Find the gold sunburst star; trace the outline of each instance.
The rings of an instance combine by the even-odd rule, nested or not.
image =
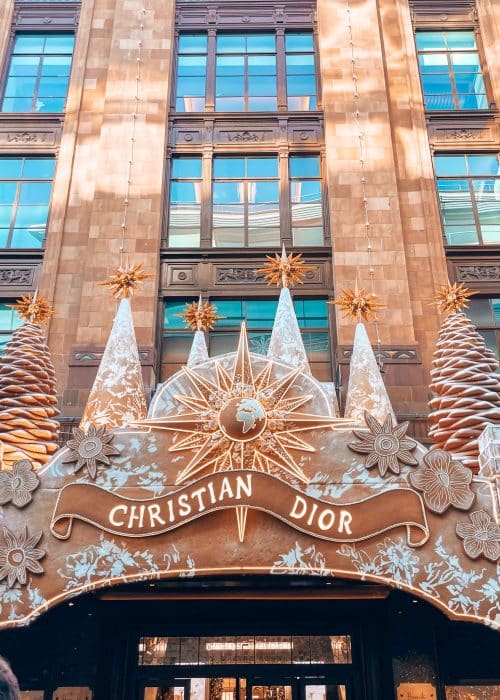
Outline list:
[[[195,331],[200,330],[204,331],[213,329],[217,320],[224,318],[223,316],[217,316],[217,307],[207,302],[202,302],[201,297],[198,302],[193,302],[186,305],[183,312],[175,315],[184,319],[185,327]]]
[[[469,304],[469,298],[477,293],[466,288],[463,283],[459,284],[455,283],[452,285],[448,283],[447,285],[443,285],[436,294],[434,301],[438,308],[439,312],[447,315],[459,312],[464,308],[468,308]]]
[[[301,368],[292,369],[279,379],[271,380],[273,362],[269,361],[261,372],[254,378],[245,324],[243,322],[232,376],[216,361],[216,381],[209,380],[195,369],[184,366],[182,371],[195,391],[196,396],[176,395],[174,400],[188,411],[183,414],[139,421],[135,425],[148,426],[152,429],[172,431],[185,434],[169,448],[170,452],[190,451],[193,455],[186,467],[178,474],[176,484],[184,483],[209,467],[216,471],[235,469],[252,469],[267,471],[274,465],[295,479],[308,484],[308,479],[294,458],[293,452],[314,452],[315,448],[299,435],[304,432],[320,428],[352,429],[356,424],[346,419],[302,413],[297,410],[311,399],[311,395],[298,395],[292,391],[300,382]]]
[[[303,283],[307,271],[311,271],[315,268],[305,264],[302,259],[302,254],[295,255],[291,253],[287,255],[284,246],[281,256],[276,253],[274,257],[270,256],[266,256],[267,260],[263,268],[256,269],[256,273],[264,274],[267,280],[267,286],[288,287],[295,286]]]
[[[47,299],[37,293],[33,295],[24,296],[14,304],[8,306],[17,312],[22,319],[29,323],[40,324],[46,324],[50,318],[54,313],[53,307]]]
[[[102,286],[110,287],[114,297],[118,299],[123,298],[130,298],[142,282],[153,277],[153,275],[144,272],[142,263],[135,265],[129,265],[121,266],[115,270],[113,275],[109,279],[99,283]]]
[[[378,298],[375,294],[367,292],[363,289],[358,289],[357,284],[356,287],[342,291],[342,295],[338,300],[328,303],[334,305],[338,305],[344,313],[344,318],[349,317],[358,321],[362,319],[366,321],[377,320],[377,314],[378,310],[386,306],[379,302]]]

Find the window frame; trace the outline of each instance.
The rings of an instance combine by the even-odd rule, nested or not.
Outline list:
[[[23,325],[23,322],[15,310],[11,309],[12,313],[12,317],[13,325],[9,328],[3,328],[0,323],[0,358],[3,353],[4,348],[6,343],[10,340],[15,330]],[[0,311],[5,309],[2,307],[7,307],[15,303],[15,299],[8,299],[2,298],[0,301]],[[18,323],[16,325],[16,315]],[[5,337],[7,339],[4,341]]]
[[[500,322],[495,325],[495,315],[492,303],[494,299],[498,299],[500,302],[500,291],[496,294],[479,294],[471,299],[469,300],[469,304],[475,301],[485,301],[489,302],[492,323],[477,325],[475,320],[470,314],[471,308],[466,308],[463,310],[468,319],[473,323],[480,335],[484,337],[483,333],[488,332],[493,334],[496,342],[496,350],[497,360],[500,360]],[[485,344],[487,348],[489,346],[485,338]]]
[[[172,86],[170,106],[170,110],[177,118],[188,115],[200,115],[208,112],[218,115],[226,115],[239,114],[268,116],[280,111],[292,114],[313,115],[322,111],[321,77],[319,67],[319,51],[317,33],[313,26],[290,27],[286,28],[272,25],[262,26],[263,25],[246,30],[238,31],[229,27],[211,27],[204,29],[196,26],[176,30],[174,46],[174,59],[172,63]],[[250,110],[246,109],[235,112],[223,110],[219,111],[215,109],[216,95],[216,66],[217,50],[217,37],[222,34],[232,35],[271,34],[275,37],[276,52],[267,54],[276,56],[276,97],[277,105],[276,110]],[[203,112],[177,112],[176,107],[178,79],[178,67],[179,45],[180,38],[182,34],[187,35],[207,34],[207,56],[205,80],[205,108]],[[285,37],[286,33],[291,34],[308,33],[312,38],[313,50],[316,98],[316,109],[304,110],[289,110],[286,83],[287,79]],[[244,104],[248,105],[248,77],[245,71],[245,85]],[[253,54],[245,53],[246,57]],[[236,55],[234,54],[219,54],[221,55]]]
[[[17,153],[0,153],[0,161],[4,159],[11,160],[21,159],[25,162],[28,160],[52,160],[54,165],[53,174],[51,179],[45,178],[38,178],[26,179],[22,178],[12,179],[0,178],[0,183],[5,182],[16,182],[16,190],[15,199],[12,205],[11,217],[7,236],[6,247],[0,246],[0,253],[26,251],[30,251],[43,254],[47,237],[48,229],[48,225],[50,220],[52,199],[56,172],[57,162],[55,154],[33,153],[35,154]],[[47,183],[51,184],[50,196],[47,203],[47,214],[43,239],[39,247],[11,247],[11,243],[13,235],[15,229],[14,225],[18,210],[21,187],[24,182]]]
[[[38,27],[30,27],[26,29],[22,27],[14,27],[6,54],[0,80],[0,114],[9,115],[29,115],[47,117],[48,115],[60,117],[65,114],[71,80],[77,35],[76,30],[69,27],[48,28],[42,24]],[[5,93],[8,81],[16,41],[16,38],[21,35],[38,35],[42,34],[46,37],[57,35],[69,35],[73,36],[73,47],[71,53],[71,58],[65,97],[64,98],[64,107],[59,111],[37,111],[33,108],[36,103],[41,76],[42,62],[39,63],[35,86],[31,99],[32,103],[32,109],[29,111],[14,111],[14,112],[3,110],[3,102],[6,97]],[[79,7],[79,3],[71,2],[60,1],[61,6],[70,4]],[[21,54],[42,57],[47,54],[41,53],[34,53],[32,54]],[[49,54],[56,56],[66,56],[70,54],[62,53],[60,54]]]
[[[420,84],[422,92],[424,111],[430,115],[438,113],[483,113],[491,110],[491,88],[479,31],[477,27],[468,25],[453,28],[438,26],[416,26],[414,34],[415,47]],[[469,95],[473,93],[461,93],[457,90],[455,73],[451,59],[452,52],[477,54],[480,71],[483,80],[485,97],[487,106],[483,108],[465,107],[460,107],[459,100],[460,95]],[[452,91],[453,107],[432,109],[426,105],[428,95],[424,90],[423,75],[420,68],[420,55],[445,54],[447,71]],[[448,49],[422,50],[418,48],[417,39],[417,34],[432,33],[436,32],[447,33],[469,33],[473,34],[476,45],[474,49]]]
[[[490,151],[465,151],[435,151],[433,154],[433,166],[437,200],[439,209],[442,228],[442,233],[445,247],[451,250],[459,248],[487,249],[491,247],[500,245],[500,239],[495,242],[484,242],[481,227],[481,222],[473,184],[475,180],[496,179],[500,182],[500,150]],[[448,241],[447,234],[445,229],[446,225],[444,219],[438,184],[439,180],[466,180],[468,185],[468,193],[470,197],[477,239],[477,243],[453,244]],[[435,159],[439,157],[476,157],[478,156],[496,156],[499,166],[499,171],[498,175],[471,175],[470,173],[459,175],[437,175]]]
[[[280,239],[275,248],[280,248],[284,244],[288,247],[292,247],[291,196],[291,183],[289,163],[292,157],[314,157],[318,159],[319,171],[318,179],[320,183],[323,226],[323,243],[319,245],[311,245],[295,246],[302,252],[312,249],[317,250],[330,250],[332,243],[328,205],[327,180],[324,173],[325,165],[323,147],[307,150],[299,150],[290,147],[285,151],[281,148],[258,150],[246,149],[239,154],[225,149],[211,149],[210,152],[198,150],[194,151],[182,150],[172,152],[167,159],[165,170],[164,222],[162,236],[162,251],[172,253],[193,253],[198,250],[218,252],[226,252],[233,251],[237,253],[243,251],[257,253],[261,251],[269,252],[269,246],[213,247],[212,242],[213,218],[212,214],[213,194],[213,163],[216,158],[246,157],[255,158],[276,157],[278,161],[278,207],[280,222]],[[173,161],[177,158],[200,158],[202,162],[202,173],[200,227],[200,244],[196,247],[171,247],[169,240],[169,225],[171,205],[171,183],[176,179],[172,177],[173,169]]]
[[[332,298],[331,293],[324,290],[316,290],[311,294],[301,294],[293,297],[294,302],[298,301],[319,300],[324,301],[326,306],[326,324],[322,326],[306,326],[300,329],[302,335],[306,333],[324,333],[328,340],[329,347],[328,351],[329,357],[328,363],[329,379],[317,379],[320,381],[335,382],[336,372],[336,340],[334,315],[335,311],[334,307],[328,303]],[[178,303],[182,305],[198,301],[198,297],[177,294],[163,297],[160,303],[159,325],[160,331],[159,335],[160,341],[159,382],[167,381],[182,367],[182,363],[164,362],[163,357],[163,350],[166,334],[167,336],[165,323],[167,302]],[[241,290],[234,289],[225,294],[217,290],[201,296],[203,302],[211,302],[216,308],[218,302],[225,301],[255,302],[264,301],[270,301],[278,304],[278,297],[267,294],[262,289],[259,294],[242,296]],[[240,321],[234,325],[222,327],[216,325],[214,329],[205,333],[209,357],[212,347],[213,335],[221,336],[225,334],[240,334]],[[268,325],[247,327],[247,334],[260,333],[272,334],[272,322]],[[192,331],[183,327],[169,330],[169,334],[179,336],[189,336],[191,344],[194,335]],[[326,365],[327,362],[316,362],[309,360],[313,374],[315,365]],[[172,372],[164,372],[163,368],[169,366],[175,368]]]

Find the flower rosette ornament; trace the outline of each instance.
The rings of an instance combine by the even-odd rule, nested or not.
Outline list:
[[[400,474],[400,463],[413,467],[419,463],[410,452],[418,446],[415,440],[405,437],[409,422],[404,422],[400,424],[394,424],[390,415],[387,416],[383,424],[379,423],[369,412],[365,410],[364,417],[369,430],[357,431],[352,432],[358,438],[359,442],[349,443],[349,448],[356,452],[368,455],[364,465],[367,469],[377,466],[381,477],[385,476],[389,470],[396,475]]]
[[[21,460],[14,463],[11,471],[0,471],[0,505],[5,505],[11,503],[18,508],[22,508],[32,501],[32,492],[37,488],[40,483],[33,468],[32,463],[28,460]]]
[[[476,559],[481,556],[483,556],[494,563],[500,558],[500,527],[494,522],[489,514],[483,510],[479,510],[470,514],[471,523],[459,523],[456,527],[456,533],[463,541],[463,547],[466,554],[472,559]]]
[[[42,574],[45,572],[39,562],[46,554],[44,550],[36,548],[43,534],[41,531],[29,537],[27,526],[21,533],[17,534],[13,532],[4,525],[1,529],[2,540],[0,543],[0,581],[7,579],[7,584],[8,588],[13,588],[17,581],[22,586],[27,584],[27,572],[38,574]]]
[[[452,459],[450,454],[442,450],[434,449],[424,456],[424,465],[409,476],[410,484],[417,490],[422,492],[425,503],[428,509],[437,514],[442,514],[451,506],[461,510],[468,510],[474,501],[475,495],[470,486],[473,476],[472,471],[463,465],[460,461]]]
[[[109,444],[114,438],[114,433],[107,433],[104,425],[98,428],[94,425],[90,423],[87,434],[79,428],[73,428],[73,438],[69,440],[66,444],[70,451],[69,456],[62,460],[65,463],[76,462],[75,467],[75,473],[85,466],[91,479],[95,479],[97,475],[97,469],[98,463],[109,467],[111,463],[109,456],[115,456],[120,454],[116,448]]]

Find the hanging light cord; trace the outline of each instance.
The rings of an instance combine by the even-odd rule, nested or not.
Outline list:
[[[134,104],[134,110],[132,116],[132,127],[130,141],[127,180],[126,193],[124,203],[123,216],[121,226],[120,257],[120,267],[123,268],[125,245],[125,236],[127,228],[127,222],[129,203],[130,190],[132,179],[132,171],[134,160],[134,155],[136,136],[136,128],[139,108],[142,54],[144,23],[144,17],[147,11],[143,7],[139,13],[138,20],[139,37],[137,50],[136,67]]]
[[[349,0],[346,0],[348,29],[351,58],[350,60],[351,64],[354,104],[354,116],[356,125],[359,148],[359,158],[361,173],[361,184],[364,214],[364,228],[367,247],[371,295],[375,295],[374,287],[374,272],[372,252],[371,235],[366,187],[365,153],[364,134],[360,121],[358,79],[356,72],[356,63],[353,36],[352,15]],[[382,366],[381,359],[381,342],[378,321],[375,319],[374,324],[376,333],[377,353],[377,360],[380,367]]]

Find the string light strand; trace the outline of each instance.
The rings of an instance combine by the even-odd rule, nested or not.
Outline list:
[[[130,195],[130,191],[132,180],[132,172],[134,160],[134,154],[136,138],[136,128],[139,110],[142,54],[144,23],[144,18],[147,10],[143,7],[138,14],[138,23],[139,35],[137,51],[135,84],[134,109],[132,116],[132,123],[129,152],[126,191],[121,228],[120,253],[120,267],[123,267],[124,261],[125,243]]]
[[[367,248],[368,265],[369,269],[370,289],[371,294],[375,296],[373,256],[372,255],[371,229],[370,225],[367,194],[366,189],[365,149],[364,134],[360,120],[358,78],[356,71],[356,62],[353,35],[352,15],[349,0],[346,0],[347,18],[351,59],[350,57],[353,87],[354,109],[354,117],[356,126],[359,149],[359,159],[361,174],[361,187],[363,203],[364,221],[364,229]],[[381,365],[381,343],[378,320],[374,320],[374,324],[376,333],[377,355],[377,360],[380,367]]]

